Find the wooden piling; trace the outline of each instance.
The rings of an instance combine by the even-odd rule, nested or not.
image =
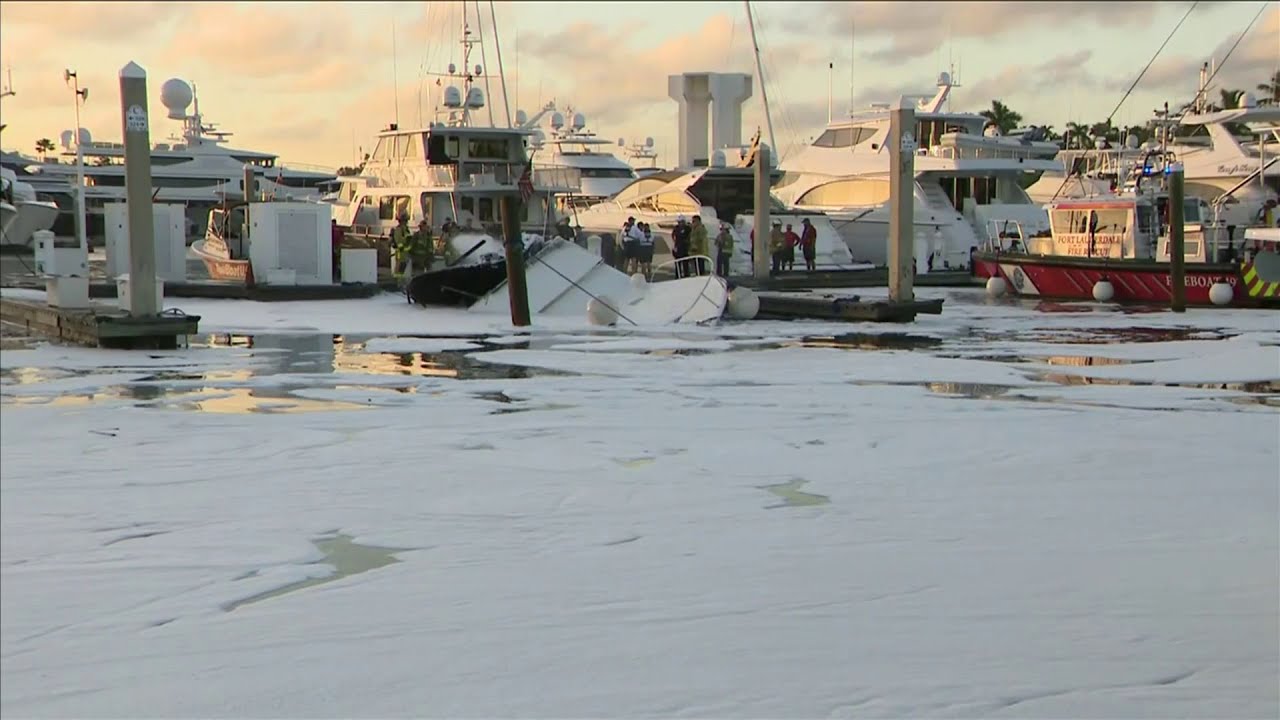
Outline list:
[[[1171,311],[1179,313],[1186,312],[1185,257],[1184,170],[1182,163],[1174,163],[1169,166],[1168,194],[1170,231],[1169,236],[1171,298]]]
[[[520,201],[516,196],[504,195],[501,199],[501,210],[506,260],[507,283],[508,289],[512,324],[517,327],[525,327],[531,324],[524,260],[524,250],[519,219]]]

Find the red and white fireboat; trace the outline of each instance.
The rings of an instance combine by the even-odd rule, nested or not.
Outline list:
[[[1167,198],[1141,197],[1064,200],[1050,206],[1050,233],[1046,236],[1024,237],[1020,227],[1014,232],[998,232],[974,253],[974,272],[980,278],[1002,278],[1007,292],[1016,296],[1063,300],[1098,300],[1123,303],[1169,304],[1171,300],[1169,237],[1162,230],[1167,224]],[[1242,241],[1233,245],[1224,228],[1202,223],[1198,200],[1187,198],[1184,228],[1184,279],[1187,305],[1249,307],[1280,307],[1280,228],[1247,228]]]

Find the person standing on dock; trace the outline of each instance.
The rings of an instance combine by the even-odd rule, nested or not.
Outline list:
[[[646,278],[650,278],[652,274],[652,264],[655,239],[647,222],[640,224],[641,234],[637,260],[638,264],[638,271],[643,273]]]
[[[684,276],[682,260],[689,255],[689,239],[691,230],[684,215],[679,215],[671,234],[672,246],[672,255],[674,260],[675,276],[679,278]]]
[[[795,259],[795,249],[799,244],[801,239],[799,235],[795,233],[791,224],[787,224],[784,236],[785,242],[783,263],[786,271],[793,270]]]
[[[803,230],[800,239],[801,248],[807,271],[811,272],[816,271],[816,251],[817,231],[808,218],[802,219]]]
[[[434,260],[434,241],[429,224],[424,218],[419,224],[417,232],[413,239],[411,254],[411,261],[415,267],[420,268],[419,272],[426,272],[431,270]]]
[[[769,241],[769,249],[772,261],[771,275],[776,275],[782,272],[783,263],[785,259],[785,251],[787,241],[782,229],[782,225],[781,221],[774,221],[771,229]]]
[[[716,252],[716,274],[724,278],[729,278],[730,261],[734,248],[734,237],[727,223],[722,222],[719,233],[715,240]]]
[[[700,216],[694,215],[690,235],[690,254],[694,256],[709,256],[708,241],[708,232]],[[700,276],[709,273],[709,268],[704,267],[705,261],[702,257],[695,257],[693,264],[695,273]]]
[[[398,216],[398,222],[391,234],[391,242],[394,260],[393,265],[393,274],[399,277],[410,272],[411,254],[413,234],[408,225],[408,215],[403,213]]]

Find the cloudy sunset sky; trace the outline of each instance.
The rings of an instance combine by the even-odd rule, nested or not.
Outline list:
[[[133,60],[149,72],[153,142],[179,129],[177,123],[163,119],[158,90],[165,79],[178,76],[196,85],[204,118],[233,133],[232,146],[277,153],[286,161],[330,166],[351,164],[359,146],[370,150],[375,132],[399,115],[402,126],[432,119],[434,73],[459,60],[460,2],[337,3],[27,2],[7,0],[0,4],[0,64],[11,69],[16,95],[0,100],[1,145],[33,155],[36,141],[74,126],[71,92],[63,83],[63,68],[75,69],[91,95],[81,117],[95,139],[118,141],[121,134],[117,70]],[[1189,2],[844,2],[753,3],[778,141],[784,150],[813,136],[827,122],[829,63],[833,63],[834,105],[838,114],[904,93],[930,94],[938,72],[956,64],[962,86],[953,92],[952,109],[979,111],[998,98],[1034,124],[1103,121],[1192,3]],[[586,113],[589,127],[609,139],[654,137],[666,166],[675,154],[676,103],[667,98],[666,75],[688,71],[755,71],[743,2],[498,2],[496,12],[511,106],[531,110],[552,99]],[[1199,63],[1223,58],[1259,10],[1263,11],[1215,81],[1216,86],[1252,90],[1280,66],[1280,2],[1200,2],[1113,120],[1120,125],[1143,123],[1161,102],[1180,103],[1195,94]],[[744,134],[764,123],[758,84],[744,111]],[[487,3],[481,3],[490,71],[497,72]],[[490,101],[500,119],[503,99],[495,81]]]

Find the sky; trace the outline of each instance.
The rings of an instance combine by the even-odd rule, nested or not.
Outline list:
[[[72,91],[63,83],[63,69],[74,70],[91,95],[82,109],[82,123],[97,141],[121,138],[118,70],[132,60],[147,70],[153,141],[163,141],[181,125],[163,118],[159,86],[173,76],[195,84],[204,119],[231,133],[230,146],[276,153],[288,164],[335,167],[352,164],[360,151],[370,151],[377,132],[398,117],[402,127],[433,119],[435,76],[461,60],[459,39],[463,2],[340,3],[29,2],[6,0],[0,6],[0,64],[12,73],[13,96],[0,99],[3,147],[34,155],[36,141],[75,127]],[[1063,129],[1068,121],[1094,123],[1106,119],[1192,2],[752,2],[777,144],[785,157],[822,130],[831,105],[836,116],[905,94],[933,94],[938,72],[951,69],[961,85],[952,92],[951,110],[980,111],[997,98],[1034,123]],[[604,137],[637,142],[653,136],[663,167],[675,162],[677,104],[667,97],[667,75],[699,71],[756,73],[744,2],[493,2],[509,104],[496,77],[488,94],[495,121],[504,124],[504,106],[533,111],[550,100],[586,114],[588,128]],[[1199,2],[1112,120],[1118,125],[1143,124],[1162,103],[1181,104],[1195,94],[1200,63],[1222,59],[1261,10],[1213,85],[1253,90],[1280,67],[1280,3],[1274,2]],[[465,3],[474,30],[479,5],[487,57],[471,57],[497,76],[498,61],[489,3]],[[744,106],[744,142],[765,122],[759,82],[753,79],[754,93]],[[68,34],[70,24],[93,30]]]

